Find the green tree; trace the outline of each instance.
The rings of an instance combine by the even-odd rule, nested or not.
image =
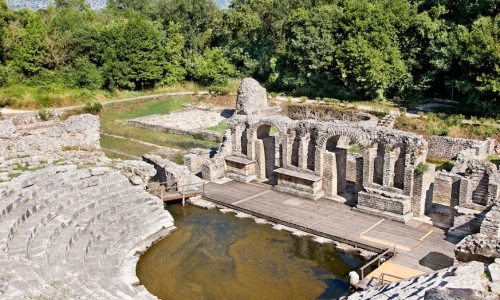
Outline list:
[[[96,90],[102,88],[103,84],[103,79],[100,70],[85,57],[82,57],[75,60],[74,64],[68,69],[67,76],[70,81],[70,86],[77,88],[84,88],[92,90]]]
[[[46,27],[40,15],[29,11],[24,11],[17,16],[19,22],[13,22],[9,28],[6,40],[7,55],[8,65],[25,76],[32,76],[40,72],[47,64],[46,58],[49,53],[45,43],[45,39],[47,35]]]
[[[164,32],[159,24],[137,16],[130,19],[112,23],[106,28],[101,36],[102,48],[104,62],[103,66],[105,78],[108,86],[133,89],[140,89],[151,88],[164,80],[171,82],[181,79],[183,74],[178,60],[180,55],[178,45],[173,45],[173,43],[182,43],[182,38],[175,34],[176,28],[172,26],[169,30],[173,35],[171,40],[167,39]]]
[[[211,48],[204,51],[202,55],[195,55],[193,68],[190,71],[191,75],[194,79],[207,86],[223,86],[227,83],[227,79],[235,74],[235,69],[225,58],[223,51],[219,48]]]
[[[181,81],[185,78],[186,73],[187,73],[185,69],[182,65],[183,58],[182,55],[182,50],[184,49],[185,41],[184,37],[181,33],[179,24],[171,23],[166,27],[166,39],[164,48],[165,50],[165,56],[166,60],[164,72],[165,72],[164,77],[162,83],[166,84],[170,84]]]

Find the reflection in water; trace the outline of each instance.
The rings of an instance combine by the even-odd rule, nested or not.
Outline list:
[[[237,219],[232,214],[225,215],[217,211],[208,211],[189,206],[185,207],[175,205],[168,208],[174,219],[178,230],[154,246],[141,257],[137,267],[138,277],[150,292],[162,299],[300,299],[335,298],[344,294],[348,288],[347,273],[354,268],[360,266],[362,261],[347,255],[335,254],[333,245],[320,245],[307,238],[294,237],[290,233],[273,230],[267,225],[257,225],[250,219]]]

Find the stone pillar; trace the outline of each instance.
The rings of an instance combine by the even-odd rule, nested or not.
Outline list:
[[[347,149],[343,149],[339,148],[334,151],[336,160],[337,171],[336,175],[337,181],[337,193],[340,194],[344,193],[346,189],[346,184],[347,184],[346,180],[347,154]]]
[[[364,167],[363,158],[362,156],[360,157],[356,157],[356,172],[355,191],[355,195],[354,197],[357,204],[357,200],[358,194],[363,188],[363,180],[364,176],[363,169]]]
[[[324,170],[324,154],[326,151],[321,149],[318,147],[317,146],[315,153],[315,172],[317,176],[323,176]]]
[[[242,150],[241,139],[243,131],[241,127],[242,126],[236,126],[233,131],[232,129],[233,141],[233,151],[236,153],[242,153]]]
[[[472,203],[473,182],[471,179],[465,178],[461,178],[460,184],[459,203],[458,205],[464,207],[468,204]]]
[[[265,180],[266,178],[266,170],[265,151],[263,141],[259,139],[258,139],[256,140],[255,141],[255,151],[256,167],[256,171],[257,179],[260,180]]]
[[[408,167],[408,165],[405,166],[404,177],[405,177],[404,182],[404,187],[403,191],[405,195],[410,196],[412,196],[413,189],[414,175],[414,169],[413,165],[410,164],[411,167]]]
[[[383,175],[383,186],[389,187],[393,187],[394,171],[394,166],[395,162],[394,155],[394,151],[383,154],[385,155],[384,156],[384,163],[383,170],[384,168]]]
[[[295,136],[295,131],[291,131],[284,137],[283,146],[283,156],[284,156],[282,160],[283,162],[283,167],[285,168],[291,165],[291,162],[293,143]]]
[[[337,163],[336,154],[331,152],[325,151],[323,155],[324,168],[323,175],[324,176],[323,183],[323,188],[325,192],[325,196],[330,198],[334,198],[338,195],[337,186],[337,179],[336,181],[337,173]]]
[[[411,202],[411,209],[413,216],[417,217],[425,215],[426,210],[430,210],[427,205],[432,203],[431,198],[432,200],[431,186],[434,181],[435,173],[435,164],[429,164],[429,169],[426,173],[422,174],[414,174],[413,194]]]
[[[377,149],[378,148],[374,147],[373,148],[365,149],[363,152],[363,182],[364,184],[368,184],[373,183],[374,169],[374,162],[375,158],[377,155]]]
[[[307,168],[307,162],[308,150],[310,138],[309,134],[305,134],[307,135],[302,136],[300,141],[299,152],[299,168],[306,170]]]

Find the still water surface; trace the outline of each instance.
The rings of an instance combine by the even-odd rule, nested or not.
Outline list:
[[[268,225],[259,225],[250,219],[238,219],[232,214],[223,214],[215,210],[209,211],[189,206],[174,205],[168,207],[178,229],[169,236],[155,245],[142,256],[137,267],[137,274],[143,285],[153,294],[162,299],[287,299],[330,299],[342,296],[348,289],[348,272],[362,264],[361,260],[348,255],[335,253],[333,245],[321,245],[308,238],[294,236],[287,232],[274,230]]]

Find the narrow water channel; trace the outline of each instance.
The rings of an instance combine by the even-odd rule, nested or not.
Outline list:
[[[251,219],[238,219],[232,214],[224,214],[215,210],[209,211],[189,206],[174,205],[168,207],[178,229],[169,236],[155,245],[142,256],[137,267],[137,274],[142,284],[153,294],[164,300],[169,299],[284,299],[332,299],[344,295],[348,289],[348,272],[362,265],[362,260],[349,255],[336,253],[332,244],[319,244],[308,238],[296,237],[285,231],[276,231],[269,225],[258,225]]]

